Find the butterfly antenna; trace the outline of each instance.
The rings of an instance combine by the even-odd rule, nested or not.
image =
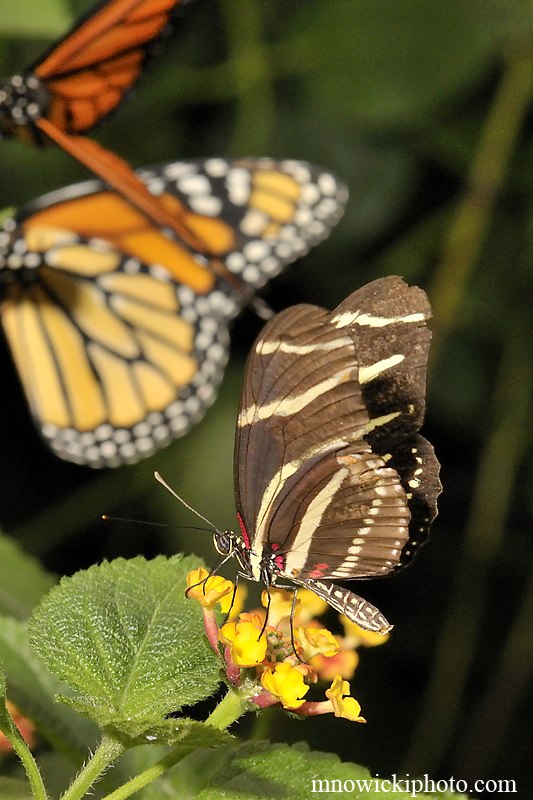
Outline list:
[[[213,531],[217,532],[218,530],[216,526],[209,520],[199,512],[190,505],[171,488],[168,484],[157,471],[154,472],[154,476],[158,482],[168,490],[170,494],[174,497],[188,509],[207,524],[208,524]]]
[[[271,320],[275,313],[265,300],[259,297],[255,297],[251,302],[251,308],[261,320],[266,321]]]
[[[130,523],[144,525],[152,527],[169,527],[167,523],[160,523],[144,520],[128,518],[105,514],[101,514],[101,519],[106,522],[113,522]]]
[[[101,514],[101,519],[106,522],[115,522],[128,523],[153,527],[166,528],[193,530],[199,530],[208,532],[212,532],[211,526],[210,528],[188,525],[171,525],[168,523],[160,523],[151,521],[132,518],[128,518],[105,514]]]

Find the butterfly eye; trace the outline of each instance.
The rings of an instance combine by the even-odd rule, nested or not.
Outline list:
[[[235,535],[232,531],[216,532],[213,538],[215,548],[220,555],[224,556],[228,556],[232,554],[235,548]]]

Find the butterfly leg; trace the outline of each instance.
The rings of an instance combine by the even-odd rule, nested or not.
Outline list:
[[[298,588],[291,585],[284,584],[280,584],[274,579],[273,584],[276,588],[293,592],[293,597],[289,619],[291,644],[295,657],[302,663],[304,663],[298,654],[294,634],[294,618],[296,606]],[[268,603],[266,613],[265,622],[261,634],[262,635],[268,620],[268,613],[270,605],[270,587],[267,588],[268,598]]]
[[[229,620],[235,601],[238,585],[241,575],[238,571],[235,577],[234,586],[232,594],[230,606],[227,613],[225,619],[225,623]]]
[[[267,586],[266,590],[267,596],[267,602],[264,622],[258,637],[258,642],[264,634],[268,621],[269,614],[271,602],[270,586]]]
[[[296,605],[298,588],[291,587],[293,591],[293,598],[291,607],[290,618],[290,630],[291,644],[295,655],[298,660],[302,663],[304,663],[300,657],[297,650],[294,635],[294,617]]]

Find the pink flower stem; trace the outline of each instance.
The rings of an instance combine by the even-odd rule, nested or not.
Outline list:
[[[274,697],[273,695],[268,692],[264,691],[250,698],[251,703],[252,702],[260,708],[266,708],[279,703],[279,698]]]
[[[203,616],[204,626],[208,641],[216,655],[219,656],[219,649],[218,630],[215,613],[213,609],[203,607]]]
[[[224,650],[224,658],[226,666],[226,674],[229,681],[235,686],[240,686],[242,682],[241,673],[239,666],[234,663],[231,657],[231,648],[227,645]]]
[[[296,709],[293,709],[293,712],[305,716],[312,716],[327,713],[332,713],[333,709],[331,701],[308,701],[304,703]]]

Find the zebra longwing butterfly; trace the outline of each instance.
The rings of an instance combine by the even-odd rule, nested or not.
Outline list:
[[[243,576],[272,585],[286,579],[313,590],[333,607],[366,629],[384,632],[390,624],[374,605],[330,580],[378,577],[404,567],[425,539],[436,512],[436,500],[440,492],[439,465],[431,445],[418,434],[425,411],[425,377],[430,338],[426,323],[431,314],[428,299],[419,287],[408,287],[400,277],[385,277],[354,291],[333,313],[312,305],[296,305],[276,315],[262,330],[247,361],[235,442],[235,487],[240,533],[215,533],[215,545],[220,554],[237,556]]]

